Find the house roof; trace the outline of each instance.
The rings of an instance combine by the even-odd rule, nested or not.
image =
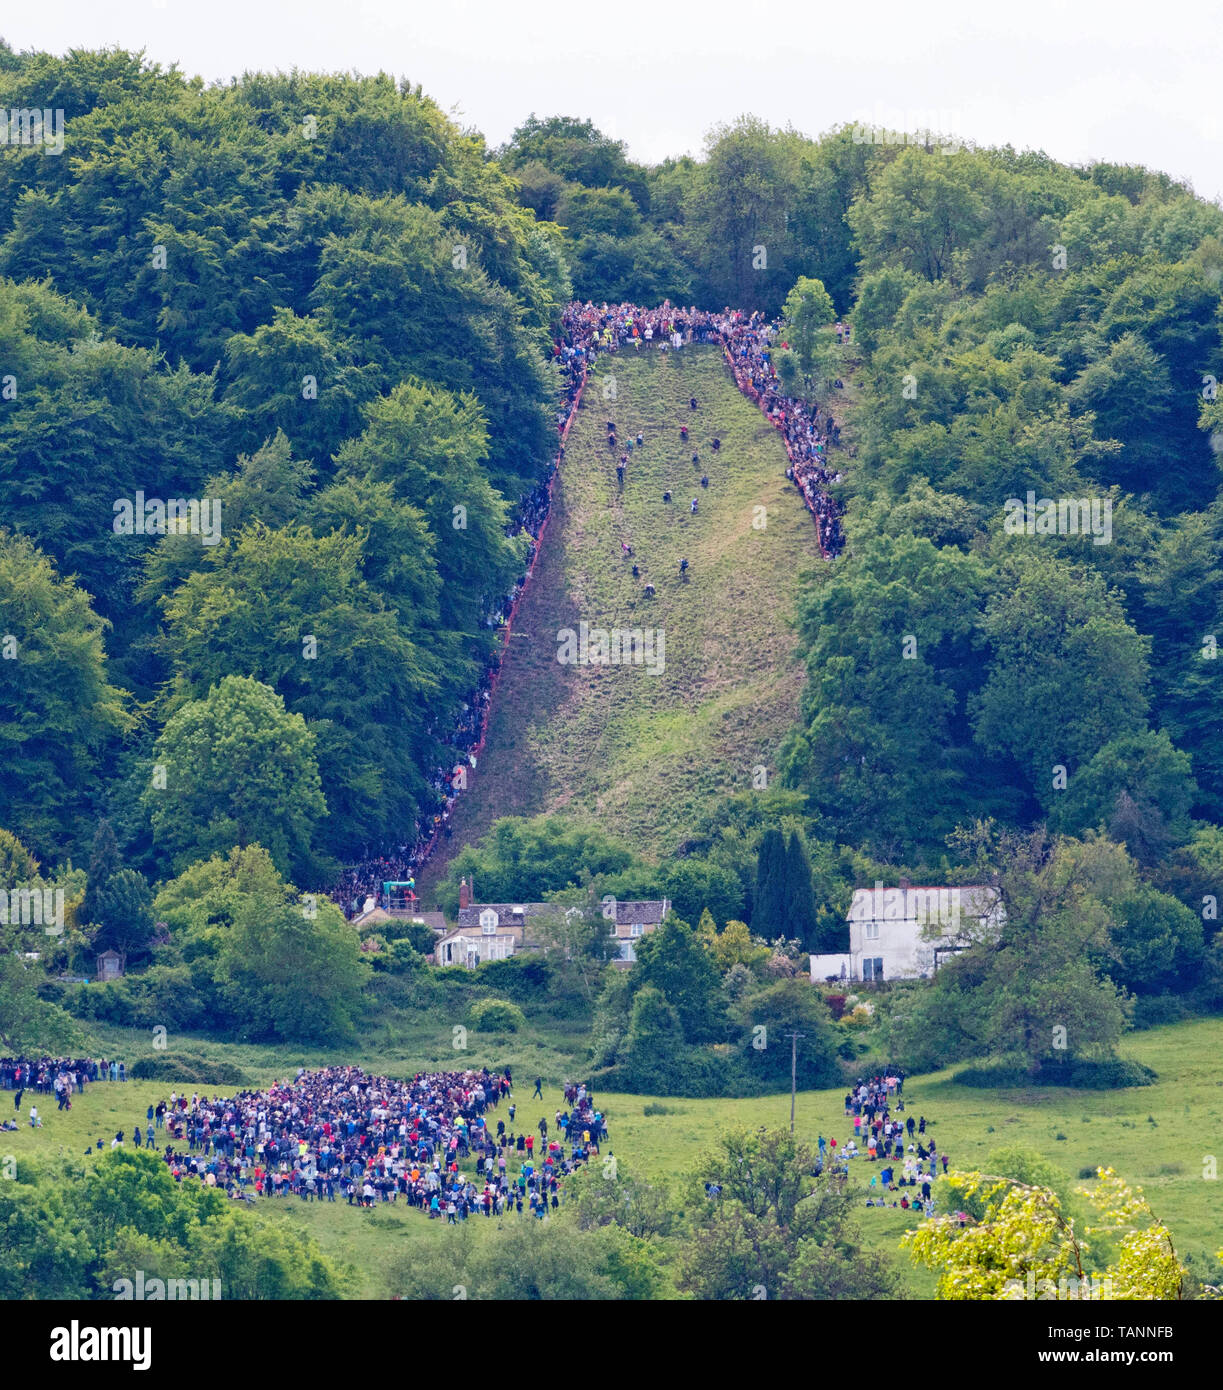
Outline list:
[[[850,922],[882,920],[887,921],[916,921],[928,916],[937,916],[941,903],[955,904],[961,917],[984,918],[993,915],[1000,907],[1000,895],[997,889],[985,885],[943,886],[911,885],[907,887],[884,887],[877,898],[874,888],[856,888],[848,915]]]
[[[440,936],[435,943],[434,951],[460,937],[466,937],[473,940],[486,940],[515,935],[516,928],[510,925],[499,926],[495,932],[485,935],[476,923],[474,928],[470,925],[466,927],[460,926],[449,931]]]
[[[447,928],[444,914],[436,911],[420,911],[409,914],[399,913],[390,913],[379,907],[375,907],[367,913],[360,913],[353,917],[352,924],[356,926],[369,927],[382,923],[410,921],[424,924],[439,933],[444,933]]]
[[[422,911],[411,915],[408,920],[425,924],[440,935],[447,932],[447,924],[444,914],[439,911]]]
[[[667,899],[623,902],[617,901],[615,905],[616,911],[615,921],[617,926],[634,924],[657,925],[663,920],[670,905]]]
[[[520,903],[516,904],[494,903],[473,903],[466,907],[460,907],[458,915],[458,924],[460,928],[480,928],[480,915],[490,909],[497,913],[499,927],[512,926],[522,926],[528,917],[557,913],[562,910],[556,904],[540,903]]]

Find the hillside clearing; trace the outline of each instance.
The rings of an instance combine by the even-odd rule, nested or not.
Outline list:
[[[498,816],[561,811],[588,819],[658,856],[673,851],[715,797],[751,787],[755,768],[775,774],[777,745],[795,718],[803,677],[790,620],[801,571],[822,563],[812,519],[785,476],[786,456],[779,435],[736,387],[717,348],[695,347],[676,354],[649,351],[601,359],[590,378],[555,489],[552,517],[535,575],[519,610],[480,765],[454,813],[453,834],[420,879],[426,890],[440,877],[447,857],[483,835]],[[558,662],[558,632],[589,628],[661,630],[666,658],[660,673],[645,665],[563,665]],[[617,486],[616,465],[627,443],[641,433],[645,444],[631,453],[623,489]],[[619,443],[614,452],[606,444],[606,420],[615,420]],[[621,555],[622,540],[634,547],[632,559]],[[682,558],[689,560],[688,578],[678,575]]]

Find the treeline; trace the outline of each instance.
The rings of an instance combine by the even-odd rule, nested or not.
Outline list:
[[[703,158],[670,158],[653,167],[630,161],[623,143],[608,138],[587,119],[530,116],[497,153],[518,184],[518,198],[543,221],[561,225],[576,295],[583,300],[656,304],[665,299],[706,308],[734,307],[777,314],[800,275],[819,276],[840,309],[850,303],[857,259],[846,214],[866,185],[868,172],[882,147],[856,142],[848,126],[815,141],[792,130],[778,131],[749,115],[710,131]]]
[[[526,558],[511,515],[547,472],[558,386],[550,361],[561,307],[570,296],[783,311],[790,348],[775,354],[787,390],[814,392],[844,425],[846,554],[806,582],[798,618],[809,678],[797,727],[776,761],[785,789],[714,805],[672,864],[620,852],[575,872],[542,843],[480,847],[480,887],[517,899],[600,882],[619,897],[669,895],[684,921],[744,922],[758,939],[837,949],[851,886],[906,869],[955,881],[1006,867],[1007,846],[1050,832],[1049,848],[1031,852],[1033,880],[1085,844],[1119,848],[1118,873],[1087,888],[1097,935],[1049,942],[1059,961],[1090,960],[1095,983],[1179,995],[1207,978],[1223,858],[1217,638],[1223,623],[1221,533],[1223,211],[1160,173],[1110,164],[1069,168],[1039,153],[864,142],[847,126],[815,140],[747,117],[712,131],[703,156],[643,167],[585,120],[529,117],[500,151],[452,123],[420,90],[387,78],[251,74],[217,87],[119,51],[21,55],[0,47],[1,104],[64,110],[66,153],[14,148],[0,164],[0,731],[7,757],[0,822],[19,837],[14,863],[45,863],[76,901],[100,815],[115,828],[117,861],[80,907],[83,924],[112,933],[156,919],[146,881],[165,882],[257,844],[266,848],[281,900],[332,881],[336,863],[405,837],[437,804],[448,733],[497,644],[496,614]],[[118,526],[140,497],[201,503],[185,528]],[[244,1015],[264,1004],[217,966],[200,997]],[[1063,530],[1041,501],[1088,502],[1073,535]],[[853,345],[839,349],[826,324],[835,312],[853,322]],[[1099,1047],[1123,1019],[1109,1004]]]
[[[523,567],[525,540],[508,534],[517,502],[545,476],[552,447],[551,327],[571,292],[558,232],[537,223],[478,137],[458,130],[420,90],[382,78],[252,75],[216,88],[120,51],[25,54],[0,49],[0,97],[6,106],[64,110],[66,153],[15,147],[0,167],[0,521],[0,593],[8,645],[0,671],[0,730],[13,761],[0,798],[0,820],[45,862],[84,857],[99,813],[109,810],[128,862],[155,876],[260,837],[285,873],[316,886],[365,848],[408,837],[419,815],[435,809],[437,771],[454,763],[444,743],[496,644],[495,614]],[[165,521],[165,502],[202,501],[205,523]],[[287,770],[268,765],[272,747],[287,749]],[[211,742],[207,770],[192,760]]]
[[[354,1272],[329,1258],[312,1237],[235,1205],[222,1189],[193,1180],[177,1181],[161,1155],[118,1148],[96,1153],[92,1165],[62,1156],[39,1165],[21,1161],[0,1188],[0,1229],[4,1234],[6,1257],[0,1270],[0,1291],[6,1299],[112,1300],[125,1289],[131,1296],[133,1273],[140,1271],[149,1287],[154,1281],[187,1280],[201,1298],[300,1300],[335,1300],[355,1296]]]
[[[843,487],[848,543],[841,563],[808,585],[799,606],[808,677],[800,724],[782,754],[786,782],[805,792],[825,834],[916,874],[999,883],[1009,922],[999,941],[980,943],[909,1000],[892,1000],[889,1044],[916,1064],[989,1053],[1020,1058],[1030,1067],[1110,1054],[1127,1020],[1152,1022],[1223,1005],[1217,907],[1223,860],[1217,635],[1223,628],[1219,477],[1223,212],[1163,177],[1138,168],[1069,169],[1041,156],[991,150],[943,157],[907,148],[876,167],[847,217],[859,258],[852,317],[856,342],[854,457]]]

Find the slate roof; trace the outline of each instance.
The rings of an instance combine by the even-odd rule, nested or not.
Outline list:
[[[616,901],[616,926],[639,923],[645,925],[658,925],[663,919],[670,906],[668,899],[623,902]]]
[[[557,913],[564,910],[555,904],[541,903],[474,903],[459,909],[458,927],[480,930],[480,914],[490,908],[498,914],[498,927],[522,926],[529,917]]]

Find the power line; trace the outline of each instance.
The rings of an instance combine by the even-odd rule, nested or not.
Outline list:
[[[796,1071],[797,1044],[798,1040],[807,1036],[796,1031],[782,1036],[788,1036],[792,1042],[792,1076],[791,1099],[790,1131],[793,1135],[795,1128]]]

